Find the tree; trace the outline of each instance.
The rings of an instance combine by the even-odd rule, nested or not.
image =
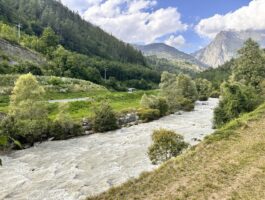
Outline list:
[[[47,131],[48,117],[46,104],[43,97],[45,93],[44,89],[39,84],[36,78],[31,74],[27,74],[25,75],[21,75],[17,80],[14,87],[10,100],[9,117],[13,118],[14,128],[17,132],[13,133],[15,139],[22,138],[27,142],[33,143],[36,140],[41,140],[41,135]]]
[[[259,103],[259,102],[258,98],[254,89],[250,87],[237,82],[233,82],[231,83],[224,83],[221,87],[221,95],[222,97],[219,103],[219,105],[214,111],[214,125],[218,128],[243,113],[249,112],[255,109]]]
[[[163,72],[161,76],[161,81],[159,85],[160,91],[160,96],[165,98],[169,107],[169,110],[172,112],[176,111],[179,107],[179,102],[182,98],[180,89],[177,87],[176,80],[176,76],[177,75],[166,72]]]
[[[195,83],[194,82],[189,75],[179,74],[177,77],[176,81],[176,85],[179,90],[181,95],[185,98],[194,102],[197,100],[198,96],[198,95]]]
[[[149,157],[151,161],[153,164],[157,164],[163,162],[170,159],[170,158],[175,157],[180,154],[183,150],[184,149],[188,147],[188,144],[184,141],[183,136],[179,135],[172,131],[163,129],[159,129],[161,130],[155,130],[153,133],[152,138],[153,144],[149,147],[148,152]]]
[[[116,129],[118,128],[116,115],[115,114],[110,106],[108,102],[102,102],[99,107],[95,110],[95,115],[93,121],[93,129],[98,132],[104,132]]]
[[[265,60],[263,56],[262,50],[260,49],[259,44],[251,39],[248,39],[245,43],[243,47],[243,48],[238,51],[239,55],[239,57],[236,61],[233,71],[233,77],[235,81],[239,81],[247,85],[253,86],[254,88],[258,89],[258,87],[261,82],[261,81],[265,79]]]
[[[59,43],[59,38],[55,33],[52,28],[48,27],[49,28],[45,28],[43,32],[41,37],[40,38],[39,45],[38,43],[41,52],[47,55],[51,56],[52,53],[58,45]]]
[[[194,107],[194,103],[197,99],[198,95],[195,83],[188,75],[180,74],[176,77],[176,75],[168,73],[169,72],[163,72],[162,77],[161,75],[160,92],[160,96],[164,97],[167,101],[168,106],[170,111],[173,112],[179,109],[190,110]]]
[[[200,78],[195,80],[196,86],[198,92],[199,100],[208,100],[208,97],[210,96],[212,89],[212,85],[210,81],[209,83],[209,81],[205,79]]]
[[[51,27],[46,27],[48,28],[45,28],[40,39],[45,45],[47,47],[56,47],[59,43],[59,38],[56,34]]]

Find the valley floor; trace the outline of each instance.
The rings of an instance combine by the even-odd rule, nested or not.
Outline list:
[[[232,122],[222,129],[218,131],[213,135],[208,137],[204,142],[175,159],[170,160],[161,167],[153,172],[144,174],[138,179],[130,181],[120,187],[114,188],[96,197],[91,197],[87,200],[99,200],[103,199],[110,200],[121,200],[140,199],[153,200],[157,199],[166,200],[185,200],[194,199],[199,200],[212,199],[244,199],[259,200],[264,199],[265,195],[265,104],[252,113],[245,115],[239,119]]]

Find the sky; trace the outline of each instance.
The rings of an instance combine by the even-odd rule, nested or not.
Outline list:
[[[60,1],[72,10],[78,11],[82,18],[100,27],[107,32],[128,43],[141,44],[147,44],[157,42],[162,42],[174,47],[185,52],[190,53],[200,49],[207,45],[220,31],[231,30],[241,31],[248,30],[265,30],[265,0],[62,0]]]

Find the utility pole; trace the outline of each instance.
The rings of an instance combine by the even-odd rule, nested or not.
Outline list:
[[[18,39],[20,40],[21,35],[21,31],[22,25],[20,23],[16,25],[18,29]]]
[[[104,73],[105,83],[107,79],[107,68],[104,69]]]

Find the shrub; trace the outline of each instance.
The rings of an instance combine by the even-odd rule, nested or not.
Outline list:
[[[50,137],[54,137],[54,139],[58,140],[67,139],[75,136],[79,136],[82,135],[82,128],[81,124],[78,124],[73,121],[68,112],[68,104],[61,104],[59,107],[59,112],[55,120],[50,127],[49,134]]]
[[[219,103],[219,105],[214,111],[214,123],[215,127],[219,128],[220,127],[231,120],[239,116],[240,114],[254,110],[258,105],[259,101],[256,94],[254,89],[236,82],[232,82],[234,83],[224,83],[222,86],[222,95],[221,93],[222,98]]]
[[[160,116],[164,116],[168,113],[169,107],[165,98],[159,97],[158,98],[158,103],[157,108],[160,112]]]
[[[148,155],[150,159],[153,164],[157,164],[163,162],[170,159],[170,158],[175,157],[180,154],[183,150],[184,149],[188,147],[188,144],[184,141],[183,136],[179,135],[172,131],[163,129],[159,129],[161,130],[155,130],[153,133],[152,138],[153,144],[149,147],[148,151]]]
[[[59,86],[63,84],[64,83],[62,79],[58,77],[52,76],[47,80],[49,81],[47,81],[49,85]]]
[[[199,96],[198,100],[199,98],[199,101],[207,101],[209,97],[207,96]]]
[[[195,104],[195,103],[188,99],[184,98],[181,102],[180,104],[180,108],[181,110],[189,112],[190,111],[194,110]]]
[[[142,97],[142,98],[140,103],[143,108],[156,109],[160,111],[160,116],[165,116],[168,111],[169,107],[165,98],[153,96],[154,95],[147,96],[145,93]]]
[[[144,120],[142,121],[147,122],[155,120],[159,118],[160,116],[160,111],[157,109],[141,108],[143,109],[139,109],[138,112],[138,113],[140,120]]]
[[[8,144],[8,137],[2,134],[0,130],[0,150],[3,149],[7,148]]]
[[[219,98],[220,94],[220,92],[219,92],[215,90],[216,91],[213,91],[210,95],[211,98]]]
[[[95,115],[93,121],[93,127],[94,131],[99,132],[104,132],[117,129],[118,128],[116,115],[115,114],[109,104],[104,102],[100,104],[100,105],[95,111]]]
[[[59,140],[68,139],[73,137],[82,135],[82,128],[81,124],[78,124],[71,121],[63,120],[55,120],[51,125],[49,131],[49,135],[50,137],[54,137],[55,140]]]
[[[2,121],[1,125],[2,133],[7,136],[11,138],[12,138],[13,142],[17,141],[23,145],[24,144],[29,144],[33,146],[34,142],[40,141],[45,138],[47,137],[48,131],[48,121],[44,119],[45,120],[37,120],[31,119],[33,120],[27,119],[18,119],[12,116],[8,116]],[[18,147],[20,145],[14,144]]]

